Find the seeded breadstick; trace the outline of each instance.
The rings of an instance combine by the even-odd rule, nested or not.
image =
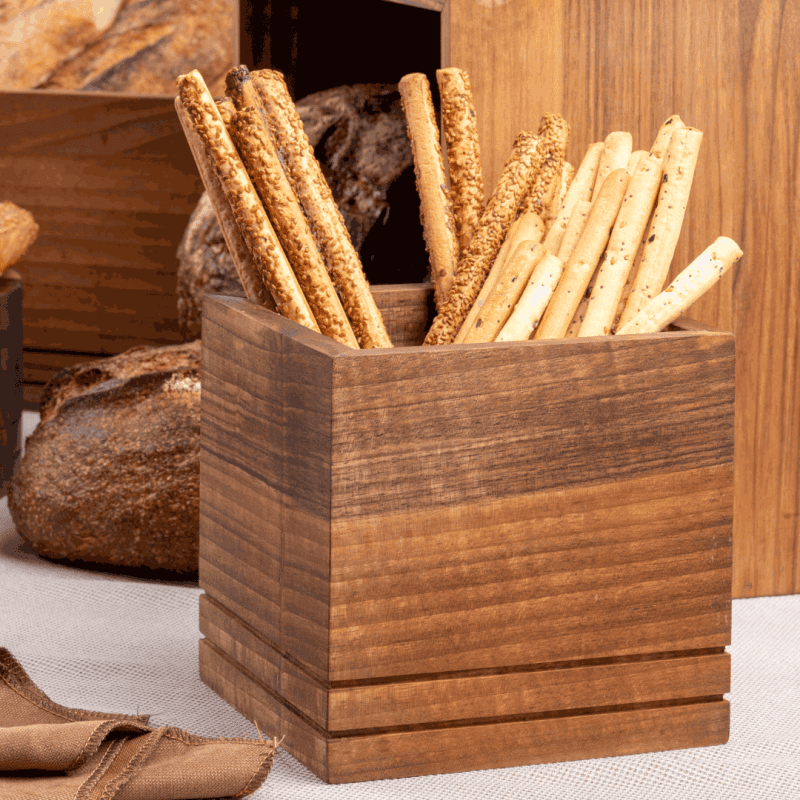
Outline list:
[[[644,150],[637,150],[632,152],[627,162],[626,169],[632,177],[635,169],[639,162],[641,158],[648,155],[648,151]]]
[[[556,220],[549,229],[543,244],[550,253],[557,254],[575,204],[579,201],[590,201],[598,167],[604,144],[601,142],[590,145],[567,191]]]
[[[617,335],[659,332],[684,312],[722,277],[742,255],[742,251],[734,241],[726,237],[718,237],[713,244],[700,254],[687,268],[683,270],[667,288],[653,299],[632,319],[617,331]]]
[[[218,110],[199,72],[195,70],[178,77],[177,81],[180,98],[189,116],[189,121],[203,143],[206,156],[213,165],[232,210],[237,225],[259,271],[274,300],[279,313],[313,330],[320,331],[318,326],[242,162],[228,133]]]
[[[575,168],[568,162],[564,162],[557,184],[556,192],[547,207],[544,220],[545,226],[548,232],[558,218],[562,206],[566,197],[567,191],[575,175]]]
[[[400,79],[399,86],[413,156],[417,187],[420,199],[420,213],[426,247],[429,256],[437,309],[441,308],[449,293],[456,271],[458,259],[458,246],[452,209],[441,152],[439,131],[436,121],[428,80],[423,73],[411,73]]]
[[[564,265],[558,258],[545,250],[545,254],[536,266],[511,315],[494,341],[521,341],[529,339],[545,310],[563,272]]]
[[[486,300],[493,289],[504,269],[509,256],[516,248],[521,241],[528,240],[539,243],[544,235],[544,224],[539,216],[534,212],[527,212],[518,217],[511,225],[501,248],[479,293],[458,333],[454,339],[454,343],[461,343],[474,324],[483,307]]]
[[[248,300],[275,311],[275,304],[269,291],[265,285],[258,269],[237,225],[233,211],[218,177],[214,169],[206,156],[203,144],[195,130],[179,96],[174,101],[179,119],[210,201],[215,212],[227,246]]]
[[[523,197],[528,192],[542,160],[542,155],[537,146],[537,138],[532,132],[522,132],[516,139],[512,153],[501,174],[494,192],[489,201],[458,270],[450,295],[434,320],[424,342],[429,345],[451,343],[465,320],[470,308],[474,303],[498,253]]]
[[[618,324],[622,327],[637,314],[663,288],[678,240],[688,200],[702,137],[702,132],[684,126],[674,132],[667,150],[658,200],[652,220],[647,231],[640,264],[629,298]]]
[[[673,133],[675,130],[686,127],[678,115],[673,115],[663,123],[658,132],[649,154],[655,156],[660,162],[663,169],[664,162],[669,144]]]
[[[236,112],[236,107],[230,97],[226,96],[215,100],[218,109],[221,117],[230,133],[231,125]]]
[[[566,121],[560,114],[547,113],[542,116],[538,133],[539,147],[542,153],[542,164],[535,177],[531,187],[522,204],[522,212],[535,211],[540,217],[544,216],[546,207],[554,195],[564,162],[564,158],[568,144],[570,129]]]
[[[611,229],[620,207],[630,179],[626,170],[622,168],[611,173],[603,183],[593,203],[583,232],[572,255],[566,263],[564,273],[535,334],[536,339],[563,338],[586,290],[608,241]]]
[[[593,193],[594,197],[607,176],[616,169],[626,168],[632,151],[632,134],[619,131],[610,133],[605,139],[603,151],[597,173]]]
[[[655,201],[661,178],[661,167],[658,159],[646,154],[639,162],[630,182],[598,271],[579,333],[580,337],[607,335],[611,333],[617,309],[628,274],[633,264],[637,249]]]
[[[470,82],[466,71],[456,68],[437,69],[436,75],[440,93],[443,125],[447,146],[447,156],[451,189],[453,216],[458,243],[459,256],[465,252],[483,211],[484,193],[479,143]]]
[[[0,204],[0,276],[9,267],[18,261],[37,237],[39,231],[39,227],[31,213],[9,201],[5,201]]]
[[[272,70],[261,70],[251,73],[251,78],[261,98],[272,135],[288,177],[304,211],[359,344],[362,348],[391,347],[391,342],[341,215],[302,127],[302,123],[280,73]]]
[[[575,204],[558,251],[555,255],[565,264],[568,262],[585,228],[592,204],[590,201],[584,201],[582,200]],[[547,247],[546,240],[543,246]]]
[[[546,252],[541,246],[530,240],[521,241],[509,258],[494,288],[487,299],[474,325],[467,333],[463,343],[492,342],[508,320],[528,281],[535,267]]]

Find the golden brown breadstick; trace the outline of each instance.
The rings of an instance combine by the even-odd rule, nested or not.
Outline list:
[[[663,169],[667,151],[672,135],[674,131],[686,126],[678,115],[673,115],[666,120],[661,126],[657,134],[653,145],[649,153],[657,158]]]
[[[566,121],[560,114],[546,113],[542,117],[537,135],[539,139],[539,147],[542,153],[542,163],[534,179],[531,188],[523,200],[521,209],[523,212],[534,211],[542,218],[545,213],[545,208],[554,195],[564,162],[564,158],[568,144],[570,129]]]
[[[236,112],[236,107],[230,97],[225,96],[215,100],[215,102],[225,125],[229,132]]]
[[[564,234],[558,251],[555,255],[565,264],[568,262],[584,230],[592,205],[591,201],[584,201],[582,200],[575,204]],[[543,246],[547,247],[546,239]]]
[[[648,156],[648,151],[644,150],[636,150],[631,153],[626,166],[627,171],[633,176],[635,170],[641,158]]]
[[[214,168],[237,225],[265,284],[269,290],[279,313],[315,331],[320,331],[316,321],[245,168],[231,139],[219,111],[199,71],[195,70],[176,78],[181,102],[188,115],[187,121],[202,142],[205,156]]]
[[[554,291],[563,272],[564,265],[557,257],[544,250],[544,255],[536,266],[511,315],[494,341],[520,341],[529,339],[536,327]]]
[[[501,174],[494,192],[489,201],[458,270],[450,295],[434,320],[424,342],[429,345],[451,343],[476,299],[498,253],[523,197],[528,191],[542,159],[542,155],[537,146],[537,138],[532,132],[522,132],[517,136],[512,153]]]
[[[520,242],[509,258],[494,288],[488,297],[474,324],[465,337],[464,343],[492,342],[506,323],[526,286],[535,267],[547,251],[535,242],[528,240]]]
[[[305,213],[358,341],[362,348],[391,347],[391,342],[341,215],[302,127],[302,123],[280,73],[272,70],[261,70],[250,74],[264,106],[270,130],[295,193]]]
[[[31,213],[9,201],[5,201],[0,204],[0,275],[9,267],[18,261],[37,237],[39,231],[39,227]]]
[[[597,173],[593,191],[593,199],[597,194],[600,187],[607,176],[615,170],[626,168],[632,151],[632,136],[629,132],[617,131],[609,134],[605,139],[603,151]]]
[[[661,167],[658,159],[646,154],[639,162],[630,182],[598,271],[579,333],[579,337],[609,335],[612,330],[617,309],[625,284],[657,195],[661,178]]]
[[[421,73],[412,73],[402,77],[399,86],[413,157],[417,187],[420,199],[420,211],[426,248],[429,256],[437,309],[441,308],[449,293],[456,271],[458,259],[458,247],[451,203],[446,180],[440,144],[440,138],[427,77]]]
[[[684,312],[725,274],[742,255],[742,251],[734,241],[726,237],[719,237],[685,269],[676,278],[666,289],[654,298],[632,319],[617,331],[617,335],[626,335],[640,333],[654,333],[662,330]]]
[[[466,71],[456,68],[444,68],[436,71],[440,94],[443,125],[447,146],[447,157],[451,189],[452,209],[458,243],[459,256],[465,252],[483,211],[484,192],[478,135],[470,81]]]
[[[567,191],[575,175],[575,169],[570,163],[565,161],[562,167],[561,173],[557,182],[556,192],[547,207],[544,221],[546,229],[548,232],[558,218],[562,206],[566,197]]]
[[[676,247],[685,213],[702,138],[702,132],[684,126],[674,131],[665,157],[662,181],[657,204],[647,233],[640,264],[632,289],[619,323],[622,327],[635,316],[663,288]]]
[[[263,280],[236,222],[233,211],[215,170],[207,158],[203,144],[199,137],[179,96],[174,101],[179,119],[210,201],[215,212],[227,246],[248,300],[273,310],[277,307]]]
[[[544,235],[544,224],[539,216],[534,212],[527,212],[518,217],[511,225],[499,252],[485,280],[478,296],[454,340],[454,343],[461,343],[474,324],[487,298],[493,289],[504,269],[509,256],[516,248],[521,241],[528,240],[539,243]]]
[[[557,218],[548,231],[543,244],[548,251],[557,255],[571,215],[575,205],[578,201],[590,201],[599,163],[604,147],[602,141],[590,145],[568,189],[558,214]]]
[[[623,167],[611,173],[603,183],[593,203],[583,232],[572,255],[565,265],[564,273],[535,333],[535,339],[548,339],[564,337],[589,283],[609,239],[610,231],[621,205],[630,177]]]

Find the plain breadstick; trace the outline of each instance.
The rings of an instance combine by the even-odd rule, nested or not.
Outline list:
[[[487,298],[493,289],[504,268],[509,256],[516,248],[521,241],[528,240],[539,244],[544,234],[544,224],[539,216],[534,212],[527,212],[518,217],[511,225],[501,248],[476,300],[473,304],[466,318],[454,340],[454,343],[461,343],[474,324]]]
[[[521,341],[529,339],[545,310],[563,272],[564,265],[558,258],[545,250],[545,254],[536,266],[511,315],[494,341]]]
[[[609,239],[610,233],[631,177],[623,167],[611,173],[603,183],[593,203],[583,232],[572,255],[565,265],[564,273],[535,333],[535,339],[548,339],[564,337],[589,283]]]
[[[456,272],[458,257],[458,247],[452,209],[441,151],[439,130],[436,121],[428,79],[423,73],[411,73],[402,77],[399,86],[411,146],[420,203],[420,212],[425,243],[430,261],[437,309],[446,301]]]
[[[606,177],[615,170],[627,168],[628,161],[632,151],[632,135],[627,132],[617,131],[609,134],[606,138],[595,181],[593,193],[594,198]]]
[[[742,251],[734,241],[726,237],[719,237],[685,269],[676,278],[666,289],[650,301],[639,313],[617,332],[618,335],[659,332],[681,315],[725,274],[742,255]]]
[[[437,69],[436,75],[440,93],[443,128],[447,145],[447,159],[450,179],[453,215],[458,243],[459,254],[464,254],[483,213],[484,191],[478,134],[470,81],[466,71],[456,68]]]
[[[592,205],[591,201],[579,201],[574,207],[561,242],[558,252],[554,254],[564,263],[568,262],[584,230]],[[545,239],[544,245],[547,249],[547,243]]]
[[[631,153],[626,168],[626,169],[632,177],[641,158],[648,156],[648,151],[644,150],[636,150]]]
[[[647,233],[637,274],[619,324],[623,326],[637,314],[664,286],[680,233],[687,205],[702,138],[702,132],[684,126],[672,134],[664,163],[662,182],[656,207]]]
[[[344,222],[306,135],[281,73],[271,70],[261,70],[250,74],[263,104],[272,136],[293,189],[305,213],[357,339],[362,348],[393,347]]]
[[[189,117],[188,121],[201,140],[206,156],[213,165],[232,211],[238,228],[274,301],[278,312],[300,324],[319,332],[317,323],[244,166],[230,137],[216,105],[199,71],[195,70],[176,78],[180,97]]]
[[[548,231],[543,244],[549,252],[557,254],[575,204],[580,201],[590,201],[600,159],[605,145],[601,142],[590,145],[567,191],[556,219]]]
[[[678,115],[673,115],[666,120],[661,126],[655,138],[650,154],[659,160],[663,169],[668,147],[672,136],[675,130],[686,127]]]
[[[237,225],[232,209],[217,175],[207,158],[202,142],[196,132],[179,96],[174,101],[177,114],[212,206],[216,214],[223,236],[248,300],[275,311],[275,303],[265,284]]]
[[[520,242],[509,258],[498,281],[486,301],[474,325],[464,338],[464,343],[491,342],[498,335],[510,316],[531,276],[535,267],[546,253],[545,248],[530,240]]]
[[[10,201],[0,202],[0,274],[19,260],[36,238],[40,228],[28,210],[21,208]]]
[[[559,213],[565,200],[567,191],[575,175],[575,169],[570,163],[565,161],[562,167],[561,174],[558,179],[556,191],[547,208],[545,214],[544,223],[548,232],[559,217]]]
[[[466,254],[461,263],[448,299],[435,318],[423,344],[431,345],[451,343],[462,325],[482,286],[495,260],[523,198],[528,191],[540,166],[542,155],[537,146],[538,139],[532,132],[523,132],[518,135],[512,152],[498,180],[497,185],[471,241]]]
[[[646,154],[639,163],[630,182],[611,234],[603,259],[600,265],[578,335],[582,337],[607,335],[611,333],[618,305],[628,276],[657,195],[661,178],[660,160]]]

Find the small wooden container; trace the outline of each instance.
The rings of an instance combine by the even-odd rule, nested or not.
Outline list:
[[[730,660],[732,505],[734,438],[734,336],[685,321],[658,335],[354,351],[238,297],[207,297],[203,318],[200,551],[201,613],[200,674],[204,681],[326,782],[337,783],[521,765],[719,744],[728,740]],[[427,318],[427,286],[375,287],[374,293],[396,345],[419,345]]]
[[[22,284],[18,274],[13,270],[7,270],[0,278],[0,499],[6,495],[20,457],[20,423],[22,408],[22,342],[23,336],[22,313]]]

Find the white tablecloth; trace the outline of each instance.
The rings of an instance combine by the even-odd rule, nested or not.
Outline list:
[[[800,595],[734,601],[732,659],[732,722],[730,742],[723,746],[575,762],[333,786],[326,785],[285,752],[280,751],[269,778],[253,799],[295,800],[383,798],[387,800],[499,798],[503,800],[640,800],[646,798],[693,800],[800,800]],[[0,501],[0,645],[9,648],[40,688],[59,704],[93,710],[151,714],[153,725],[175,725],[198,735],[257,737],[257,729],[201,682],[198,676],[198,586],[189,583],[145,580],[52,564],[36,556],[17,535],[4,500]],[[24,412],[24,436],[38,424],[38,414]]]

